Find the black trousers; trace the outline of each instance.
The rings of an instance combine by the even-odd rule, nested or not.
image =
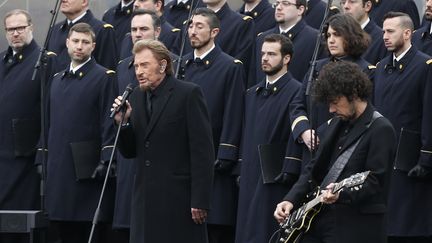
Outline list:
[[[388,239],[388,243],[431,243],[432,241],[432,237],[389,237]]]
[[[208,224],[207,227],[208,233],[209,243],[234,243],[235,239],[235,228],[231,226],[223,225],[218,225]]]
[[[76,222],[68,221],[51,221],[51,225],[52,224],[57,228],[59,237],[62,243],[87,243],[88,241],[92,225],[89,221]],[[109,242],[110,236],[112,232],[110,224],[102,223],[98,223],[93,234],[92,243],[104,243]]]

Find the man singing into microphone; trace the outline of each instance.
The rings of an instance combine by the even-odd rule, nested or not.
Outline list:
[[[135,158],[136,168],[132,200],[130,243],[137,243],[149,242],[168,243],[174,241],[178,243],[207,243],[206,220],[210,202],[210,194],[212,186],[214,155],[211,126],[206,104],[201,89],[195,84],[179,81],[173,77],[173,69],[169,51],[161,42],[154,40],[139,40],[133,47],[135,72],[140,86],[130,96],[130,103],[126,102],[127,107],[119,142],[119,149],[125,158]],[[116,123],[120,126],[122,111],[115,116]],[[122,101],[119,96],[113,105],[115,110]]]

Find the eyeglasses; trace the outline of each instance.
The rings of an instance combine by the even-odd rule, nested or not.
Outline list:
[[[285,7],[294,6],[299,6],[295,3],[292,3],[288,1],[280,1],[282,2],[276,1],[277,2],[273,3],[273,8],[275,8],[280,4]]]
[[[10,28],[5,28],[5,29],[8,34],[14,34],[15,31],[19,34],[23,33],[25,29],[29,26],[31,25],[27,25],[25,26],[21,26]]]

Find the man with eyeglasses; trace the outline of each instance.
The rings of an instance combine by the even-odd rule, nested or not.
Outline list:
[[[39,176],[33,162],[40,130],[40,75],[32,82],[33,69],[39,55],[40,48],[33,38],[33,26],[30,14],[24,10],[17,9],[6,13],[4,20],[5,34],[9,47],[0,54],[0,100],[2,104],[0,111],[0,204],[0,210],[33,210],[40,209],[39,200]],[[22,236],[7,234],[0,234],[0,242],[4,243],[15,242],[29,242]]]
[[[290,66],[290,73],[298,80],[302,80],[309,67],[309,63],[313,54],[315,43],[317,39],[318,31],[309,26],[304,20],[304,14],[306,13],[307,5],[307,0],[277,0],[274,5],[275,10],[274,17],[277,23],[276,27],[258,35],[256,43],[255,54],[255,62],[257,67],[260,67],[261,59],[261,49],[265,36],[272,34],[282,34],[288,37],[292,41],[294,49],[297,53],[291,57]],[[265,76],[264,72],[259,68],[254,71],[256,76],[253,81],[257,83],[261,81]]]
[[[376,25],[374,21],[369,18],[369,13],[372,7],[372,0],[341,0],[340,3],[343,13],[350,15],[359,23],[363,30],[369,34],[371,38],[371,42],[367,50],[363,55],[363,58],[370,63],[374,65],[387,55],[387,51],[384,45],[382,38],[382,29]]]
[[[252,17],[255,23],[255,34],[261,33],[274,27],[276,23],[273,17],[274,10],[268,0],[243,0],[244,3],[238,11],[241,14],[246,15]]]

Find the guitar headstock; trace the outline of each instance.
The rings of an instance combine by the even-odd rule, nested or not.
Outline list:
[[[333,190],[335,192],[339,191],[345,188],[348,189],[355,190],[359,190],[362,186],[370,172],[371,171],[364,171],[366,172],[357,173],[351,176],[336,184]]]

